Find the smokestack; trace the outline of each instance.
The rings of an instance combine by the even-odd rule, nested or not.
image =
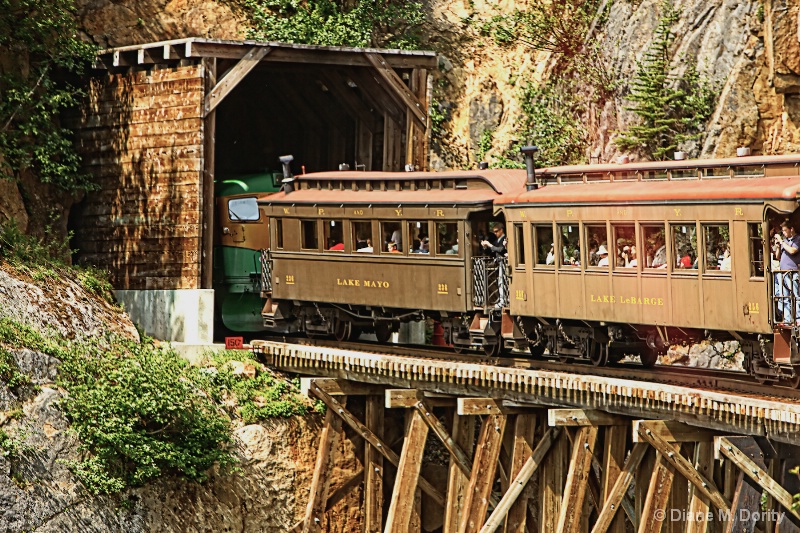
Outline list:
[[[293,160],[293,156],[291,155],[280,156],[279,159],[283,168],[283,172],[284,178],[282,181],[283,189],[286,194],[291,193],[294,189],[294,181],[290,166],[290,165]]]
[[[526,188],[529,191],[538,189],[539,185],[536,181],[535,168],[535,158],[539,147],[530,145],[521,147],[520,150],[524,155],[526,164],[527,175]]]

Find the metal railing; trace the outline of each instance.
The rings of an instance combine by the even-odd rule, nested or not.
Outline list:
[[[793,324],[797,321],[800,321],[800,272],[792,270],[780,270],[772,272],[773,290],[773,308],[776,324]]]
[[[261,292],[268,293],[272,293],[272,261],[270,257],[268,249],[263,249],[260,254],[261,272]]]
[[[503,307],[508,305],[508,289],[509,279],[507,267],[507,260],[503,258],[481,257],[474,257],[472,261],[473,283],[473,303],[475,307]]]

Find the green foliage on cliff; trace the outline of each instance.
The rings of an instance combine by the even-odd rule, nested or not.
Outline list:
[[[254,27],[245,33],[248,39],[334,46],[375,47],[413,49],[418,47],[418,28],[424,18],[422,3],[412,0],[357,0],[350,2],[327,0],[230,0],[246,13]]]
[[[141,485],[161,475],[172,474],[196,481],[205,481],[209,467],[218,464],[223,468],[232,466],[235,461],[229,446],[232,440],[230,421],[202,387],[197,368],[192,367],[172,350],[159,347],[148,341],[140,343],[111,336],[84,342],[71,342],[57,336],[45,337],[29,327],[6,319],[0,319],[0,342],[12,347],[24,347],[50,355],[60,360],[58,384],[68,392],[61,405],[88,456],[85,460],[66,463],[91,493],[116,493],[129,486]]]
[[[81,40],[77,35],[74,0],[0,0],[0,53],[8,57],[0,76],[0,177],[17,180],[22,172],[30,171],[43,182],[53,184],[67,191],[85,190],[92,187],[88,177],[80,171],[80,161],[72,142],[72,132],[59,123],[59,113],[75,105],[82,94],[81,90],[67,80],[71,75],[80,74],[94,57],[95,46]]]
[[[631,93],[626,98],[634,104],[627,108],[640,117],[640,123],[631,127],[616,139],[617,145],[623,149],[643,150],[656,159],[665,159],[682,143],[699,137],[703,127],[714,111],[716,92],[713,86],[698,73],[696,63],[692,60],[687,61],[684,73],[680,78],[670,74],[670,46],[674,39],[671,27],[678,19],[679,14],[668,1],[662,4],[663,13],[656,31],[656,36],[643,61],[637,63],[637,73],[631,84]]]

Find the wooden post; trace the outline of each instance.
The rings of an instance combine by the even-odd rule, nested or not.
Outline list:
[[[402,449],[396,478],[386,522],[385,533],[404,533],[408,531],[414,514],[416,493],[426,437],[428,433],[428,426],[417,410],[410,410],[410,419]]]
[[[326,413],[324,425],[321,435],[314,472],[311,485],[309,498],[303,524],[302,533],[323,532],[323,523],[327,500],[329,485],[328,473],[332,447],[335,439],[342,432],[341,419],[334,414],[329,408]]]
[[[670,520],[670,510],[667,506],[676,469],[667,461],[663,455],[658,453],[648,487],[638,531],[640,533],[659,533],[665,520]],[[674,447],[676,454],[681,448],[677,443]]]
[[[513,435],[514,439],[509,477],[513,480],[519,476],[523,467],[532,456],[537,418],[535,414],[526,415],[521,414],[516,416]],[[530,496],[529,491],[526,487],[511,507],[506,520],[505,533],[525,533],[528,502]]]
[[[579,530],[584,507],[584,500],[588,484],[589,470],[591,466],[593,453],[599,429],[595,426],[585,426],[579,428],[574,441],[564,494],[559,516],[557,531],[564,533],[573,533]]]
[[[213,110],[204,117],[203,132],[203,169],[200,198],[201,225],[198,260],[200,269],[200,288],[207,289],[212,289],[213,273],[214,222],[215,206],[214,184],[215,176],[215,146],[216,124],[216,112]],[[203,62],[205,73],[205,93],[209,94],[217,84],[217,58],[204,58]]]
[[[549,454],[547,462],[540,467],[539,496],[539,533],[551,533],[557,531],[558,521],[560,515],[561,503],[564,492],[564,484],[569,454],[567,431],[563,431],[554,444]]]
[[[690,485],[690,494],[689,515],[693,519],[686,525],[686,533],[706,533],[708,526],[707,516],[711,508],[709,498],[699,491],[694,485]],[[698,472],[708,479],[712,478],[713,470],[714,466],[713,461],[713,448],[711,442],[697,442],[695,446],[693,457],[693,465]]]
[[[459,465],[455,457],[451,455],[450,461],[444,522],[443,533],[458,533],[459,519],[462,515],[463,507],[470,478]],[[473,452],[476,416],[454,414],[452,435],[453,440],[458,445],[468,458],[472,458]]]
[[[382,529],[383,476],[383,456],[365,440],[364,456],[365,478],[364,513],[366,533],[380,533]],[[372,395],[366,397],[365,424],[378,438],[383,439],[384,417],[383,396]]]
[[[601,496],[600,508],[598,508],[598,514],[611,493],[612,489],[618,478],[622,470],[625,459],[628,428],[621,426],[607,426],[605,429],[605,435],[602,470],[601,491]],[[608,530],[611,533],[625,533],[625,525],[624,516],[620,515],[614,518]]]
[[[507,415],[488,415],[484,420],[475,455],[469,486],[465,500],[462,520],[459,527],[459,533],[467,533],[478,532],[485,522],[492,488],[494,481],[503,435],[507,421]]]
[[[642,460],[647,454],[649,446],[643,443],[635,443],[633,448],[624,465],[622,470],[603,505],[593,529],[591,533],[605,533],[609,527],[620,506],[628,487],[633,480]]]

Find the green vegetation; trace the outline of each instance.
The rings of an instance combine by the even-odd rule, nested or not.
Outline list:
[[[240,417],[244,423],[249,424],[277,417],[287,417],[306,414],[310,407],[298,393],[298,384],[277,378],[264,370],[261,364],[254,360],[250,352],[242,351],[224,351],[210,354],[210,360],[206,368],[200,369],[199,374],[203,387],[215,401],[231,405],[231,415]],[[255,373],[255,377],[247,377],[242,371],[249,368],[251,373]],[[227,402],[230,398],[236,401],[232,403]],[[318,405],[314,408],[319,411]]]
[[[355,0],[351,2],[339,2],[331,0],[230,0],[246,13],[254,27],[246,33],[248,39],[335,46],[374,47],[413,49],[418,47],[417,31],[424,18],[422,3],[411,0]]]
[[[274,418],[306,414],[311,408],[297,392],[297,384],[272,376],[245,351],[228,351],[213,355],[209,367],[193,367],[172,350],[157,346],[149,339],[140,343],[110,335],[82,342],[71,342],[55,335],[48,336],[8,319],[0,319],[0,344],[11,347],[26,347],[58,358],[61,362],[57,384],[68,392],[60,405],[88,455],[86,460],[67,462],[74,475],[94,494],[116,493],[130,486],[138,486],[162,475],[170,474],[201,482],[206,479],[208,469],[217,463],[225,472],[234,469],[235,461],[232,451],[231,417],[239,416],[245,424]],[[0,377],[9,387],[26,385],[29,381],[16,367],[7,349],[0,347]],[[7,434],[0,436],[0,450],[19,452],[17,441]],[[236,371],[246,369],[250,364],[256,376]],[[223,410],[222,405],[228,406],[229,414]]]
[[[0,91],[4,95],[0,102],[0,178],[18,179],[22,173],[30,171],[41,181],[71,192],[90,189],[92,185],[88,176],[80,172],[80,159],[75,150],[71,138],[73,133],[59,124],[59,116],[62,111],[76,105],[83,92],[67,80],[70,75],[81,74],[94,57],[95,47],[81,40],[77,35],[74,0],[0,0],[0,48],[11,61],[0,76]]]
[[[631,94],[626,98],[634,104],[627,109],[635,112],[640,118],[640,123],[621,133],[616,142],[620,148],[643,150],[656,159],[665,159],[682,143],[699,137],[705,124],[714,111],[716,96],[715,88],[698,73],[696,62],[688,60],[684,74],[678,78],[669,74],[670,62],[669,49],[674,37],[670,28],[678,19],[679,14],[668,1],[662,5],[663,14],[656,31],[656,36],[643,61],[638,63],[637,73],[631,84]]]

